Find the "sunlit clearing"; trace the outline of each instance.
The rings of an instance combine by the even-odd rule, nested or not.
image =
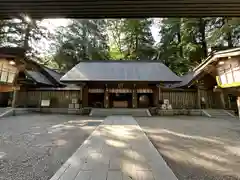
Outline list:
[[[162,142],[171,142],[172,140],[170,138],[157,135],[151,135],[150,137],[154,139],[158,140]]]
[[[106,140],[106,144],[116,147],[126,147],[126,144],[124,142],[113,140]]]
[[[127,149],[129,150],[125,150],[124,153],[124,154],[130,158],[140,161],[145,161],[145,157],[138,153],[138,152],[131,150]]]
[[[187,152],[179,151],[176,150],[172,148],[168,147],[166,148],[169,150],[161,150],[161,153],[170,158],[176,161],[185,162],[187,158],[188,160],[189,158],[189,163],[190,163],[195,166],[203,167],[210,170],[216,171],[216,170],[224,172],[230,171],[230,169],[228,169],[219,165],[218,163],[212,162],[213,161],[203,159],[199,153],[199,157],[191,154]],[[170,150],[171,149],[173,150]]]
[[[56,124],[58,125],[54,125],[50,128],[60,128],[64,126],[64,124]]]
[[[161,134],[165,133],[181,137],[189,139],[199,140],[209,142],[223,145],[224,143],[220,141],[213,139],[203,137],[199,136],[193,136],[184,134],[171,131],[170,131],[166,129],[161,129],[157,132]]]
[[[162,154],[175,161],[183,162],[185,163],[187,159],[188,161],[188,163],[193,164],[191,165],[196,166],[214,171],[216,171],[216,170],[223,173],[223,174],[227,174],[229,173],[231,174],[236,173],[233,170],[224,165],[224,166],[219,163],[222,163],[227,164],[227,160],[223,158],[218,157],[217,155],[213,155],[209,153],[205,152],[206,153],[201,152],[204,150],[200,149],[200,150],[195,149],[191,149],[192,152],[194,152],[194,154],[186,151],[180,151],[179,149],[173,148],[175,147],[165,145],[163,150],[162,148],[161,152]]]
[[[62,146],[68,143],[67,142],[66,140],[58,139],[60,140],[56,140],[55,143],[57,146]]]
[[[205,152],[198,150],[191,150],[194,152],[206,158],[206,159],[213,160],[220,162],[228,163],[230,161],[226,159],[222,157],[221,158],[218,154],[217,156],[217,153],[211,152],[213,153],[209,152]]]
[[[111,127],[105,127],[107,130],[107,132],[112,134],[113,135],[120,137],[122,139],[130,139],[134,138],[132,131],[131,133],[132,129],[130,128],[126,128],[121,126],[117,127],[118,126],[115,126]],[[122,136],[119,136],[120,135]]]
[[[122,160],[122,166],[121,164],[122,168],[122,172],[125,174],[128,174],[126,175],[133,177],[130,179],[134,178],[135,179],[136,178],[136,174],[133,172],[135,172],[134,167],[134,165],[131,161],[127,160]]]
[[[237,156],[240,156],[240,147],[238,146],[239,147],[233,146],[226,146],[225,149],[227,150],[231,153]]]
[[[89,157],[92,159],[96,159],[94,160],[98,159],[99,160],[103,157],[101,153],[95,152],[90,154],[89,153]]]
[[[0,152],[0,159],[4,157],[6,154],[5,152]]]

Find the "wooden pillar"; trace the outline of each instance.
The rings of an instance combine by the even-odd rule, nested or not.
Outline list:
[[[230,96],[228,96],[228,108],[231,109],[232,107]]]
[[[132,108],[138,108],[138,104],[137,91],[135,83],[134,86],[132,90]]]
[[[41,107],[42,105],[41,106],[42,98],[42,91],[39,91],[39,107],[41,111]],[[51,97],[50,99],[50,108],[51,106]]]
[[[87,107],[88,105],[88,87],[86,84],[83,88],[83,93],[82,91],[83,95],[82,100],[83,107]]]
[[[162,101],[162,93],[161,88],[158,84],[158,103],[161,99]]]
[[[25,95],[26,101],[24,103],[24,108],[27,108],[28,104],[28,92],[26,88],[25,91]]]
[[[79,99],[81,103],[80,106],[80,108],[83,108],[83,87],[81,87],[79,94]]]
[[[15,115],[16,102],[17,94],[17,90],[15,86],[14,88],[13,94],[12,105],[13,111],[13,115]]]
[[[154,106],[158,107],[156,106],[158,106],[159,98],[159,87],[155,87],[157,88],[154,88],[153,95],[153,100]]]
[[[224,93],[225,92],[221,91],[220,95],[222,106],[223,109],[227,108],[226,107],[225,100]]]
[[[104,96],[104,106],[105,108],[109,108],[109,90],[107,86],[107,84],[105,89]]]
[[[197,108],[200,109],[201,109],[201,91],[199,87],[197,89]]]

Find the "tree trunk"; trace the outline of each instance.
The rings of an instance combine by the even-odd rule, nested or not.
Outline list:
[[[83,42],[84,42],[82,47],[83,49],[83,60],[88,60],[88,54],[87,50],[88,52],[87,45],[87,24],[84,19],[83,24],[83,30],[82,28],[83,32]]]
[[[136,45],[135,43],[135,57],[136,59],[139,58],[138,55],[138,42],[139,44],[138,38],[138,34],[136,34],[135,41]]]
[[[226,36],[228,44],[228,48],[232,48],[233,46],[232,34],[232,30],[230,26],[229,25],[228,18],[226,18],[224,22],[227,27],[227,31],[226,34],[227,38]]]
[[[31,25],[29,24],[27,24],[26,31],[25,30],[25,35],[23,45],[23,47],[25,51],[29,50],[29,43],[30,37]]]
[[[180,19],[178,24],[177,25],[177,37],[179,49],[179,53],[180,57],[183,57],[183,49],[181,43],[181,28],[180,23],[181,25],[181,19]]]
[[[199,23],[199,29],[201,36],[201,40],[203,52],[203,58],[206,58],[207,56],[207,47],[206,38],[205,31],[206,21],[202,18],[200,18]]]

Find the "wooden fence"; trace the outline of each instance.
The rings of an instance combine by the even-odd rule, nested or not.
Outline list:
[[[168,99],[170,104],[171,104],[173,109],[184,109],[182,108],[191,109],[196,109],[197,107],[197,92],[191,91],[162,91],[160,94],[159,99],[163,101],[164,99]]]
[[[78,100],[77,104],[82,104],[82,90],[66,90],[62,91],[57,91],[19,91],[17,94],[17,98],[16,102],[18,107],[40,107],[41,100],[50,100],[50,108],[69,108],[70,104],[73,104],[73,99]],[[173,109],[198,109],[198,95],[197,90],[162,90],[159,95],[159,100],[168,99],[170,104],[171,104]],[[207,108],[220,108],[221,102],[219,93],[214,92],[205,90],[201,90],[200,96],[205,98],[207,104]]]
[[[201,90],[200,92],[200,96],[205,98],[206,102],[206,108],[220,109],[223,108],[221,100],[221,93],[219,92],[213,92],[213,90]]]
[[[41,101],[42,100],[50,100],[50,107],[53,108],[68,108],[69,106],[69,104],[71,104],[73,99],[78,99],[76,100],[81,101],[82,99],[81,91],[79,90],[67,90],[63,91],[29,91],[25,92],[23,91],[19,91],[17,94],[17,102],[16,100],[17,107],[40,107]]]

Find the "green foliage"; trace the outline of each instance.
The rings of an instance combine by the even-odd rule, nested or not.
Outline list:
[[[162,61],[172,69],[175,73],[180,74],[186,73],[206,58],[208,52],[208,48],[215,47],[229,48],[239,46],[240,32],[240,18],[227,18],[219,17],[217,18],[166,18],[162,19],[160,28],[160,32],[161,40],[157,45],[158,53],[157,59]]]
[[[229,18],[220,17],[216,18],[211,18],[211,20],[209,24],[211,29],[210,30],[208,33],[208,38],[207,38],[209,45],[213,46],[217,46],[222,47],[226,46],[230,48],[231,47],[238,46],[240,42],[239,43],[240,35],[240,18]]]
[[[110,37],[113,48],[112,47],[113,52],[110,53],[114,55],[112,58],[122,59],[129,60],[147,60],[152,59],[153,56],[155,52],[154,44],[154,40],[150,28],[152,24],[152,20],[150,19],[110,19],[112,20],[108,20],[108,26],[109,34],[112,38],[111,39]]]
[[[154,40],[151,32],[150,27],[152,24],[152,20],[150,19],[124,19],[123,22],[122,31],[124,32],[123,43],[124,43],[123,50],[125,58],[125,59],[136,60],[136,59],[143,60],[150,60],[152,57],[155,51],[153,47],[154,43]]]
[[[112,46],[110,49],[110,56],[112,60],[117,60],[124,59],[124,54],[116,47]]]
[[[81,61],[92,60],[105,60],[109,59],[109,52],[108,41],[106,31],[106,20],[83,20],[73,20],[71,24],[64,28],[60,28],[57,34],[58,43],[57,52],[55,56],[55,60],[61,69],[68,69],[72,67]]]
[[[176,73],[179,74],[186,72],[187,72],[188,68],[188,63],[187,59],[183,57],[183,43],[185,40],[183,34],[181,34],[181,19],[177,18],[166,18],[162,20],[160,30],[161,39],[157,46],[158,51],[158,55],[156,59],[161,61]]]
[[[26,54],[27,56],[36,58],[39,54],[39,50],[36,46],[36,44],[40,42],[40,40],[49,38],[49,33],[47,27],[41,26],[40,24],[41,20],[33,20],[27,21],[26,18],[22,17],[18,19],[0,20],[0,46],[21,47],[22,47],[26,50]]]
[[[62,70],[68,70],[80,61],[99,60],[154,60],[161,61],[169,67],[176,73],[180,75],[189,71],[203,60],[208,54],[207,50],[210,48],[216,48],[220,49],[240,46],[240,18],[221,17],[207,18],[166,18],[160,19],[159,29],[160,41],[156,43],[153,38],[151,30],[153,23],[153,19],[148,18],[138,19],[95,19],[89,20],[85,19],[77,20],[70,20],[69,25],[58,28],[54,36],[49,31],[48,27],[41,26],[41,20],[34,20],[28,21],[22,17],[18,19],[0,20],[0,46],[19,46],[25,48],[29,57],[33,57],[43,64]],[[52,42],[47,55],[44,57],[40,55],[39,43],[43,43],[43,40]]]

